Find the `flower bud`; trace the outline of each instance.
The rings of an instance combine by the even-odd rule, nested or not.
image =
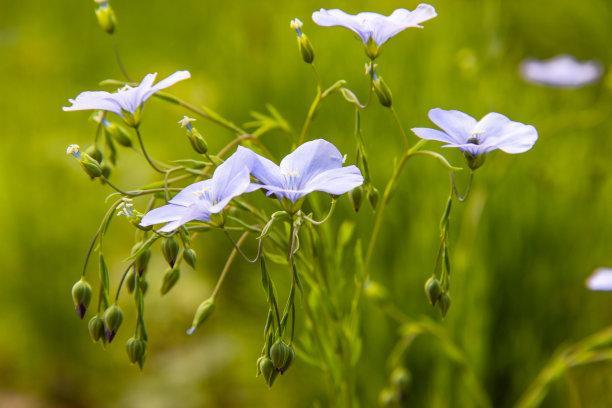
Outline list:
[[[315,54],[313,49],[312,44],[309,39],[304,33],[297,38],[298,45],[302,58],[304,62],[309,64],[313,63]]]
[[[463,153],[469,168],[472,170],[476,170],[484,164],[486,156],[485,154],[475,155],[472,154],[468,152]]]
[[[450,307],[451,303],[451,298],[448,292],[445,292],[440,295],[440,297],[438,301],[438,307],[443,317],[445,317]]]
[[[170,266],[173,267],[176,261],[178,255],[179,249],[178,243],[176,239],[172,236],[164,238],[162,245],[162,252],[165,259]]]
[[[118,330],[122,323],[123,319],[123,314],[121,310],[118,305],[114,304],[105,310],[103,317],[104,321],[105,335],[107,341],[112,342]]]
[[[210,298],[200,304],[196,311],[191,327],[187,331],[187,335],[192,335],[199,326],[203,323],[210,317],[213,312],[215,308],[214,299]]]
[[[136,259],[135,262],[136,271],[138,272],[139,276],[143,276],[144,273],[146,273],[151,255],[151,249],[147,248],[141,252]]]
[[[286,369],[288,369],[294,358],[294,353],[292,348],[279,339],[271,346],[270,351],[270,358],[273,363],[274,367],[282,374]]]
[[[378,189],[372,186],[369,190],[368,193],[368,200],[373,210],[376,210],[378,203],[380,195]]]
[[[278,374],[278,372],[275,367],[271,359],[267,357],[261,357],[258,361],[258,368],[263,377],[269,387],[273,387],[272,386]]]
[[[425,283],[425,292],[429,301],[432,306],[435,306],[439,300],[442,293],[442,289],[439,280],[435,276],[431,276]]]
[[[202,136],[197,129],[193,128],[192,130],[187,132],[187,136],[190,143],[194,151],[200,154],[206,154],[208,150],[208,147],[206,142]]]
[[[99,162],[97,161],[88,154],[86,153],[82,153],[80,163],[84,171],[92,178],[96,178],[102,176],[102,169]]]
[[[161,289],[161,294],[164,295],[168,293],[178,281],[180,277],[180,272],[179,268],[169,268],[166,272],[163,278]]]
[[[111,165],[106,161],[103,161],[101,165],[101,173],[102,177],[107,178],[109,178],[111,173],[112,169]]]
[[[91,286],[82,278],[74,284],[72,288],[72,297],[77,315],[78,315],[82,320],[84,316],[91,300],[92,292]]]
[[[195,267],[197,259],[197,255],[195,251],[192,248],[188,248],[184,250],[183,257],[187,264],[193,268],[195,269]]]
[[[349,197],[353,206],[353,208],[355,212],[359,212],[361,206],[363,193],[363,190],[362,186],[359,186],[354,189],[349,193]]]
[[[129,359],[132,364],[138,364],[141,370],[144,364],[146,353],[146,341],[141,338],[133,337],[127,340],[126,349]]]
[[[372,83],[373,85],[374,91],[378,98],[381,105],[385,107],[392,107],[392,95],[391,91],[387,85],[384,81],[383,78],[375,75]]]
[[[134,292],[135,287],[136,283],[135,274],[133,269],[131,269],[128,273],[127,277],[126,278],[126,286],[130,294]]]
[[[109,4],[107,0],[95,0],[98,5],[95,10],[95,13],[99,24],[102,29],[109,34],[113,34],[116,26],[116,18],[113,10]]]
[[[365,52],[368,57],[372,60],[374,60],[379,56],[380,52],[380,48],[372,38],[370,38],[368,42],[365,46]]]
[[[111,136],[116,142],[125,147],[132,147],[133,143],[131,138],[125,128],[109,121],[104,118],[103,124],[107,133]]]
[[[98,315],[96,315],[89,321],[88,326],[89,333],[91,338],[93,342],[96,342],[103,338],[105,334],[104,323],[103,319]]]
[[[102,161],[103,157],[102,151],[96,146],[94,145],[90,145],[84,152],[99,163]]]

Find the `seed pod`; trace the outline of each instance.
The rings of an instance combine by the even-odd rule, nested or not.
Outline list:
[[[214,298],[209,298],[200,304],[196,311],[191,327],[187,331],[187,335],[192,335],[198,327],[208,319],[214,311],[215,307]]]
[[[284,372],[283,368],[287,367],[291,364],[293,350],[281,340],[279,339],[271,346],[270,351],[270,359],[272,360],[274,367],[282,373]],[[287,363],[289,360],[289,365]]]
[[[144,364],[146,353],[146,341],[141,338],[133,337],[127,340],[126,349],[129,359],[132,364],[138,364],[141,370]]]
[[[116,27],[116,19],[115,14],[113,10],[109,4],[107,0],[95,0],[98,4],[95,10],[96,17],[99,25],[105,32],[109,34],[113,34]]]
[[[438,301],[438,307],[443,317],[445,317],[451,305],[451,298],[448,292],[443,292],[445,293],[442,293]]]
[[[163,255],[170,267],[174,267],[178,255],[179,249],[177,240],[172,236],[163,239],[162,245],[162,251]]]
[[[103,319],[98,315],[96,315],[89,321],[88,326],[89,333],[91,338],[93,342],[96,342],[103,338],[105,334],[104,323]]]
[[[130,269],[130,270],[127,275],[126,280],[126,286],[130,294],[134,292],[135,287],[136,283],[135,274],[133,269]]]
[[[74,304],[77,315],[78,315],[82,320],[84,316],[91,300],[92,292],[91,286],[82,278],[74,284],[71,291]]]
[[[105,333],[106,340],[110,343],[114,338],[118,330],[122,323],[123,319],[123,314],[121,310],[118,305],[115,304],[106,309],[103,316],[104,321]]]
[[[271,388],[278,374],[278,372],[275,367],[271,359],[267,357],[261,357],[258,361],[258,365],[259,371],[262,375],[268,386]]]
[[[391,91],[387,85],[384,81],[382,77],[378,76],[374,78],[372,83],[373,85],[374,91],[378,98],[381,105],[388,108],[392,106],[392,95]]]
[[[179,268],[169,268],[164,275],[162,284],[161,289],[161,294],[164,295],[170,291],[180,278],[180,272]]]
[[[183,257],[185,261],[186,261],[188,265],[195,269],[195,268],[197,257],[196,251],[191,248],[188,248],[184,250]]]
[[[380,196],[378,191],[379,190],[372,186],[371,187],[368,192],[368,200],[373,210],[376,210]]]
[[[433,276],[426,281],[425,286],[425,292],[429,301],[432,306],[435,306],[439,300],[442,293],[442,289],[439,280]]]
[[[360,207],[361,207],[363,192],[363,188],[360,186],[352,190],[349,194],[353,207],[353,208],[355,212],[359,212]]]

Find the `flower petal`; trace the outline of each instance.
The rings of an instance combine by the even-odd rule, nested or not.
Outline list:
[[[524,124],[517,122],[509,121],[504,127],[500,129],[500,133],[495,136],[488,136],[483,142],[484,147],[491,147],[499,149],[507,153],[513,154],[522,153],[531,149],[538,139],[538,135],[537,131],[533,126]]]
[[[158,208],[153,209],[145,214],[140,223],[141,226],[147,226],[179,220],[185,216],[189,211],[188,207],[173,204],[169,204]]]
[[[600,268],[595,270],[593,274],[587,279],[586,285],[590,290],[603,291],[612,291],[612,269],[604,268]]]
[[[282,186],[282,178],[279,167],[271,161],[263,157],[249,149],[241,146],[239,146],[234,154],[236,158],[241,160],[249,170],[253,176],[263,184],[273,185]]]
[[[212,180],[208,180],[200,181],[187,186],[169,201],[168,203],[183,206],[188,206],[198,201],[199,197],[198,193],[207,189],[212,189],[213,184]]]
[[[296,188],[301,189],[312,178],[325,171],[342,167],[343,157],[337,148],[332,144],[322,139],[312,140],[301,145],[283,159],[280,164],[280,168],[281,174],[291,175],[297,178],[298,182]]]
[[[438,130],[427,128],[414,128],[410,130],[420,138],[428,140],[432,140],[449,143],[455,143],[455,139],[446,133]]]
[[[471,133],[477,122],[474,118],[460,111],[454,110],[445,110],[437,108],[429,110],[429,119],[442,129],[450,136],[452,137],[455,143],[460,144],[467,142],[471,135]]]
[[[94,110],[103,110],[112,112],[121,115],[121,107],[114,99],[111,93],[104,91],[87,91],[80,94],[74,99],[70,99],[69,102],[73,105],[68,107],[62,107],[63,111]]]
[[[190,78],[191,76],[190,72],[186,70],[177,71],[159,82],[151,87],[150,95],[156,92],[169,87],[180,81],[185,80]]]
[[[324,9],[319,9],[321,10],[313,12],[312,17],[313,21],[318,25],[327,27],[332,26],[341,26],[350,29],[358,35],[364,43],[367,43],[373,32],[359,20],[358,16],[351,15],[339,9],[332,9],[328,10]]]
[[[307,193],[315,191],[325,192],[334,195],[340,195],[352,190],[357,187],[363,184],[364,179],[359,169],[355,165],[328,170],[319,174],[306,183],[302,191]]]
[[[404,9],[397,9],[388,17],[386,17],[384,23],[374,27],[374,39],[377,45],[381,45],[400,32],[410,27],[422,28],[421,23],[437,16],[435,9],[431,5],[425,4],[419,4],[415,10],[411,11]]]

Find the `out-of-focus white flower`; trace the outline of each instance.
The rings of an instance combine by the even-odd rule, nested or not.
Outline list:
[[[612,291],[612,269],[606,268],[599,268],[594,271],[592,275],[588,278],[586,282],[586,286],[591,290],[600,291]]]
[[[542,60],[528,59],[522,62],[519,70],[526,81],[553,87],[559,87],[574,88],[583,86],[597,81],[602,76],[603,70],[601,64],[596,61],[586,61],[582,62],[578,61],[569,55],[560,55],[548,60]]]

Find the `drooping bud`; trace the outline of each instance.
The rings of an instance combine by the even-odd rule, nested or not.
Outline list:
[[[108,0],[94,0],[97,4],[95,11],[96,16],[99,24],[102,29],[109,34],[113,34],[116,27],[116,19],[115,14],[108,2]]]
[[[440,295],[440,297],[438,301],[438,307],[443,317],[445,317],[451,305],[451,298],[449,292],[445,292]]]
[[[297,17],[291,21],[290,26],[292,29],[296,31],[297,37],[297,42],[300,53],[304,62],[311,64],[314,60],[315,54],[311,43],[307,36],[303,33],[301,29],[303,24]]]
[[[102,176],[102,169],[99,162],[86,153],[82,153],[80,163],[84,171],[92,178],[96,178]]]
[[[103,319],[98,315],[96,315],[89,321],[88,326],[89,333],[91,338],[93,342],[97,342],[105,336],[105,332],[104,323]]]
[[[162,252],[165,259],[170,266],[173,267],[176,261],[178,255],[179,249],[178,243],[176,239],[172,236],[164,238],[162,245]]]
[[[259,371],[262,375],[268,386],[271,388],[275,380],[279,373],[275,367],[271,359],[267,357],[261,357],[258,361],[258,367]]]
[[[270,358],[272,361],[274,366],[281,374],[287,369],[288,369],[294,357],[294,353],[292,348],[279,339],[271,346],[270,351]]]
[[[123,319],[123,314],[119,306],[114,304],[106,309],[103,316],[104,321],[105,335],[107,341],[112,342],[118,330],[122,323]]]
[[[197,259],[197,255],[195,251],[191,248],[188,248],[184,250],[183,257],[185,261],[186,261],[188,265],[195,269],[195,267]]]
[[[192,325],[186,332],[188,335],[192,335],[200,325],[204,323],[212,314],[215,308],[214,298],[209,298],[200,304],[195,313]]]
[[[82,278],[74,284],[72,288],[72,297],[77,315],[78,315],[82,320],[84,316],[91,300],[92,292],[91,286]]]
[[[486,156],[485,154],[474,155],[466,151],[463,152],[465,153],[463,153],[469,168],[472,170],[476,170],[484,164]]]
[[[180,277],[180,268],[169,268],[164,275],[161,288],[161,294],[164,295],[168,293],[174,286],[178,281]]]
[[[112,169],[111,165],[106,161],[105,161],[101,163],[101,174],[104,178],[108,179],[110,176]]]
[[[438,301],[439,301],[442,294],[442,289],[439,280],[435,276],[431,276],[426,282],[424,288],[425,288],[425,292],[429,301],[432,306],[435,306]]]
[[[374,74],[374,78],[372,82],[373,87],[375,94],[376,94],[381,105],[388,108],[392,106],[392,95],[391,91],[387,85],[384,81],[383,78]]]
[[[349,193],[349,197],[355,212],[359,212],[361,206],[363,194],[363,190],[362,186],[358,186]]]
[[[376,210],[380,196],[377,188],[372,186],[371,187],[368,192],[368,200],[373,210]]]
[[[84,152],[99,163],[102,161],[103,157],[102,151],[95,145],[90,145]]]
[[[126,349],[129,359],[132,364],[138,364],[141,370],[144,364],[146,353],[146,341],[140,338],[136,337],[131,337],[126,344]]]
[[[139,276],[143,276],[146,273],[150,259],[151,255],[151,251],[150,248],[147,248],[141,252],[136,259],[135,262],[136,271],[138,272]]]
[[[126,279],[126,286],[130,294],[134,292],[136,283],[135,274],[133,269],[131,269],[128,273]]]
[[[116,142],[125,147],[132,147],[133,143],[131,138],[125,128],[107,120],[107,119],[103,118],[101,122],[105,128],[106,131]]]

